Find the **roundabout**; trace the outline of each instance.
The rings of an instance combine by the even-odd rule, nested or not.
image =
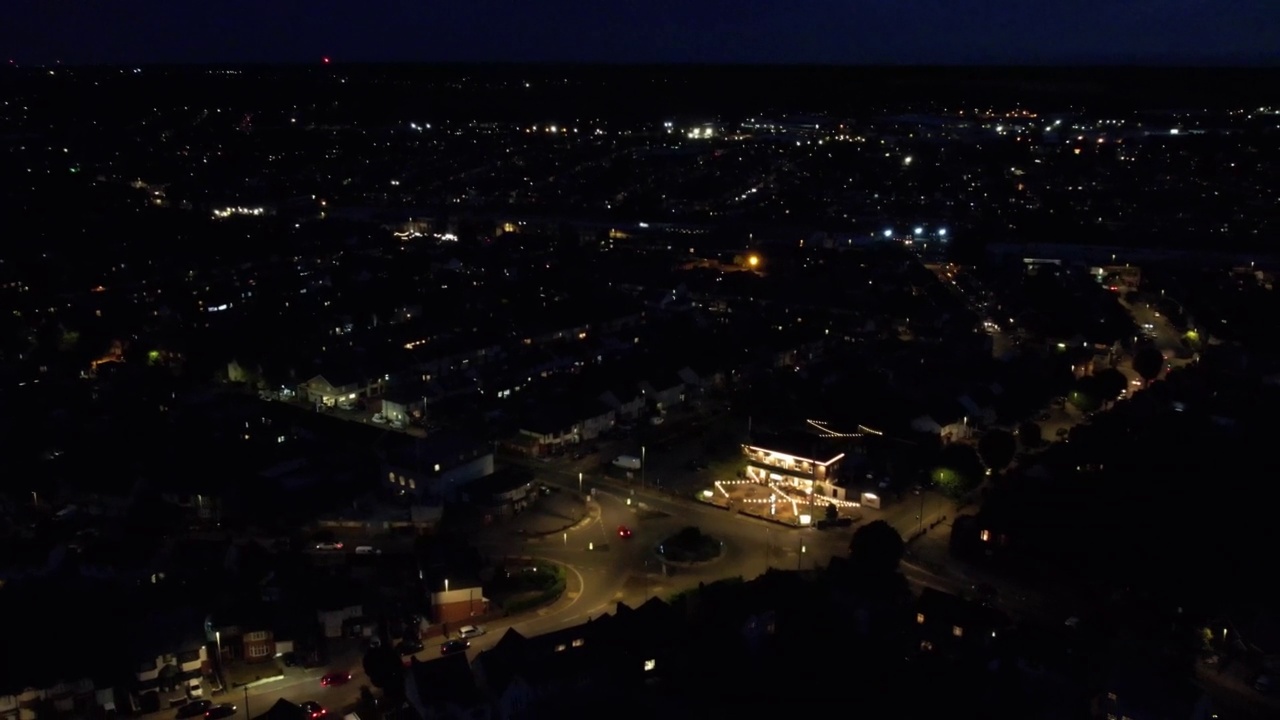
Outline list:
[[[687,526],[664,540],[658,545],[655,551],[661,561],[667,564],[683,566],[701,565],[721,559],[724,553],[724,542],[703,532],[697,526]]]

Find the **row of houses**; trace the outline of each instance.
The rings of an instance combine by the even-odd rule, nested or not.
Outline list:
[[[463,653],[424,662],[412,660],[405,678],[407,701],[424,720],[571,716],[604,703],[648,706],[662,687],[696,688],[708,676],[732,676],[735,669],[775,667],[771,662],[796,641],[807,647],[802,634],[818,615],[830,620],[828,607],[818,611],[814,593],[824,592],[826,581],[803,577],[798,573],[773,571],[749,583],[716,583],[669,602],[654,598],[635,608],[619,602],[613,611],[568,628],[531,638],[510,628],[494,647],[479,654],[469,666]],[[850,612],[845,628],[869,637],[890,628],[890,634],[905,642],[911,655],[983,658],[1010,624],[1004,614],[951,595],[928,589],[912,606],[863,610],[877,615],[877,624],[855,622],[856,613]],[[725,688],[710,691],[719,697]]]

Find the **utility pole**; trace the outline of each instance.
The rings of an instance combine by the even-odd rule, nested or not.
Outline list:
[[[244,688],[244,702],[245,708],[246,720],[252,720],[250,713],[249,698],[249,687],[246,685]]]
[[[641,467],[641,486],[643,490],[645,486],[645,478],[647,462],[646,453],[646,447],[642,445],[641,452],[641,458],[642,462]]]

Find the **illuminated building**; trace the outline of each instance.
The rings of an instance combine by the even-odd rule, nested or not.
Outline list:
[[[832,450],[824,439],[816,435],[804,433],[774,435],[755,435],[751,442],[742,446],[743,454],[747,462],[744,474],[747,479],[763,484],[794,488],[805,493],[814,492],[818,496],[839,497],[835,484],[844,453]]]

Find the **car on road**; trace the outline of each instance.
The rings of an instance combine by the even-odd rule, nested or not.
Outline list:
[[[211,701],[206,699],[202,699],[189,703],[178,708],[175,717],[179,720],[200,716],[205,714],[213,705]]]
[[[209,708],[204,714],[205,720],[221,720],[237,715],[237,705],[224,703]]]
[[[423,643],[419,640],[413,639],[407,639],[401,641],[396,647],[399,654],[403,656],[415,654],[422,651],[424,647]]]
[[[468,625],[460,627],[457,633],[458,638],[466,639],[476,637],[485,634],[485,630],[482,626]]]
[[[299,706],[310,720],[315,720],[327,714],[327,710],[317,702],[313,701],[305,701]]]
[[[618,526],[617,533],[620,538],[626,539],[632,537],[632,531],[628,527],[624,526]]]
[[[335,551],[342,550],[344,546],[342,542],[327,541],[319,542],[314,545],[314,550],[327,551]]]
[[[352,675],[347,672],[337,672],[333,673],[329,673],[321,677],[320,681],[322,686],[328,687],[343,685],[352,680]]]
[[[469,641],[461,639],[454,639],[444,642],[441,646],[441,656],[449,655],[461,652],[465,652],[470,646]]]

